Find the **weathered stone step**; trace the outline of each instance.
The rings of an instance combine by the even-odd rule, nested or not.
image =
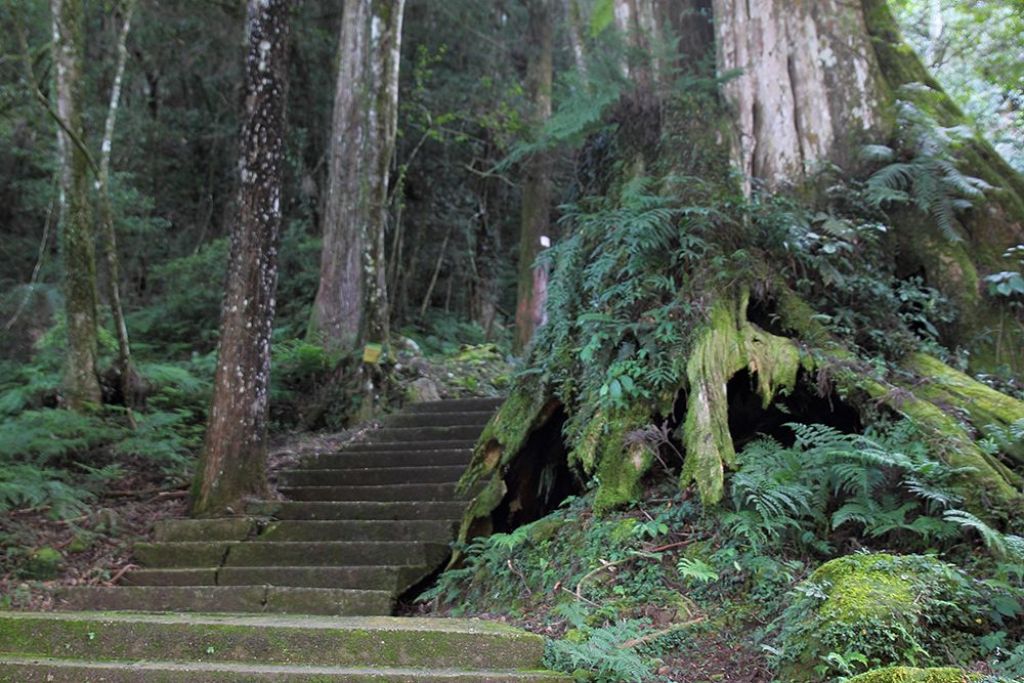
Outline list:
[[[357,453],[369,453],[385,451],[412,451],[435,450],[472,450],[476,443],[476,436],[469,438],[421,441],[417,440],[395,441],[376,440],[355,442],[344,446],[339,452],[344,454]]]
[[[335,486],[348,485],[352,486],[401,484],[412,483],[452,483],[457,481],[465,470],[463,466],[413,466],[411,467],[382,467],[338,470],[334,469],[316,469],[308,468],[283,470],[278,473],[278,484],[289,487],[316,486]]]
[[[399,594],[429,573],[432,568],[425,566],[364,565],[360,566],[333,566],[235,567],[168,569],[139,569],[128,573],[122,580],[121,585],[130,586],[271,586],[348,589],[383,590]]]
[[[15,654],[20,657],[59,657],[92,661],[169,661],[234,662],[253,666],[260,664],[381,668],[388,667],[440,667],[450,669],[518,670],[540,668],[544,645],[541,637],[498,624],[473,620],[377,617],[363,618],[330,618],[317,616],[93,613],[6,613],[0,613],[0,653]]]
[[[406,413],[439,413],[462,412],[482,412],[487,411],[494,412],[504,402],[504,398],[488,398],[476,397],[463,399],[450,399],[438,401],[423,402],[407,404],[402,411]]]
[[[460,449],[436,450],[418,449],[367,451],[343,451],[338,453],[320,454],[304,458],[301,462],[301,466],[317,469],[363,469],[374,468],[444,466],[465,466],[469,464],[473,452],[471,446]]]
[[[426,427],[385,427],[367,433],[368,441],[372,443],[389,442],[405,442],[428,443],[436,441],[465,440],[475,440],[482,431],[482,425],[476,424],[458,424],[454,425],[438,425]]]
[[[164,612],[181,612],[280,613],[343,616],[389,615],[393,607],[393,593],[389,590],[362,590],[325,588],[243,585],[239,586],[119,586],[113,587],[83,586],[69,587],[58,594],[58,605],[61,609],[78,610]]]
[[[195,519],[167,519],[157,521],[154,525],[154,541],[161,542],[214,541],[240,541],[255,535],[262,521],[253,517],[232,517],[230,518]]]
[[[273,541],[363,541],[370,539],[381,541],[430,541],[447,543],[454,538],[457,525],[453,520],[421,520],[349,520],[327,521],[305,520],[284,520],[271,523],[254,541],[258,542]]]
[[[194,568],[228,566],[260,566],[331,565],[344,566],[367,565],[419,565],[440,562],[448,552],[445,544],[414,542],[379,542],[375,541],[357,542],[287,542],[268,541],[264,542],[210,542],[140,543],[135,546],[135,558],[144,566],[152,568]]]
[[[369,501],[449,501],[457,499],[455,482],[447,483],[405,484],[352,486],[319,486],[279,487],[279,493],[294,501],[344,501],[348,502]]]
[[[352,502],[324,501],[260,501],[250,503],[247,509],[254,514],[272,516],[282,520],[406,520],[410,519],[431,520],[460,520],[467,503],[460,501],[364,501]]]
[[[382,420],[382,424],[387,427],[428,427],[442,425],[477,425],[482,429],[494,414],[493,409],[484,411],[462,412],[423,412],[415,413],[403,412],[387,416]]]
[[[227,557],[225,567],[240,566],[294,566],[298,565],[319,566],[395,565],[437,565],[448,555],[448,545],[438,543],[372,541],[366,542],[268,542],[259,543],[242,543],[232,548]]]
[[[572,680],[545,672],[515,671],[462,671],[449,669],[320,667],[265,665],[256,666],[228,663],[134,662],[88,662],[73,660],[14,657],[0,655],[0,683],[179,683],[183,680],[198,680],[204,683],[332,683],[548,683]]]

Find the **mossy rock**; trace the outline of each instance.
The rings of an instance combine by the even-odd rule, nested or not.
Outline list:
[[[780,677],[788,681],[822,681],[839,672],[829,670],[828,656],[835,653],[848,662],[862,662],[861,668],[919,664],[934,665],[953,664],[949,656],[965,662],[976,655],[976,635],[984,630],[988,620],[984,599],[976,582],[957,568],[930,556],[899,556],[881,553],[842,556],[823,565],[798,587],[795,598],[782,617]]]
[[[43,547],[32,552],[18,571],[20,578],[46,581],[56,579],[59,574],[64,558],[58,550],[48,547]]]
[[[934,668],[924,669],[905,667],[887,667],[862,674],[848,680],[848,683],[968,683],[983,680],[980,675],[967,672],[954,668]]]

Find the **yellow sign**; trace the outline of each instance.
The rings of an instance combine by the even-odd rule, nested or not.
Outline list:
[[[379,361],[383,352],[383,348],[381,344],[370,343],[366,345],[364,348],[362,360],[366,363],[371,364],[378,364]]]

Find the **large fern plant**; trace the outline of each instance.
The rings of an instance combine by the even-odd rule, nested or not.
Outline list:
[[[958,142],[970,134],[963,126],[943,127],[925,112],[910,102],[900,100],[898,104],[898,128],[901,132],[901,138],[894,146],[880,145],[868,145],[863,148],[862,155],[866,161],[885,164],[871,175],[866,183],[868,199],[876,207],[908,205],[931,217],[943,235],[952,242],[962,240],[958,227],[957,213],[971,207],[975,201],[982,199],[991,186],[982,179],[965,174],[958,169],[953,154]]]

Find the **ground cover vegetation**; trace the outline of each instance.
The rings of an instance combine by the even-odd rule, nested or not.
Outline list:
[[[280,456],[318,430],[337,435],[411,399],[472,395],[509,395],[482,439],[464,484],[484,486],[467,513],[452,565],[420,594],[407,596],[407,612],[487,616],[521,623],[550,636],[547,664],[586,681],[1003,681],[1024,679],[1024,183],[1021,178],[1022,7],[1008,0],[962,3],[863,0],[828,14],[766,0],[747,3],[745,15],[728,2],[532,0],[504,3],[409,1],[399,23],[397,101],[374,100],[395,118],[393,150],[382,139],[369,214],[382,217],[361,236],[384,257],[355,262],[360,303],[346,345],[318,330],[313,301],[330,288],[321,261],[325,218],[351,209],[332,198],[342,152],[331,147],[343,83],[336,82],[352,4],[307,0],[292,7],[283,115],[277,279],[267,423]],[[45,606],[48,581],[107,583],[128,565],[131,545],[154,517],[185,513],[213,397],[221,310],[239,205],[237,167],[245,117],[242,3],[76,2],[0,4],[5,41],[0,62],[0,345],[0,585],[5,606]],[[95,206],[100,260],[96,272],[95,394],[78,392],[68,364],[79,341],[67,227],[74,149],[83,160],[108,158],[108,183],[89,173],[84,205]],[[76,124],[64,113],[52,7],[80,13]],[[818,26],[813,60],[790,54],[778,71],[751,46],[773,20],[798,45],[807,26]],[[385,351],[378,366],[361,362],[370,346]],[[773,93],[779,79],[793,81],[788,101]],[[383,44],[366,66],[393,58]]]

